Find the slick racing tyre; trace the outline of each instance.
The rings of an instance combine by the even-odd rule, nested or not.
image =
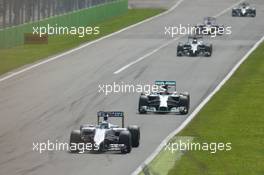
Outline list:
[[[180,57],[182,56],[182,46],[177,46],[177,56]]]
[[[251,17],[256,17],[256,11],[253,11]]]
[[[132,139],[132,147],[138,147],[140,143],[140,128],[138,126],[134,125],[130,126],[128,126],[128,130],[130,131]]]
[[[213,51],[213,47],[212,44],[210,44],[207,49],[207,52],[206,57],[211,57]]]
[[[70,152],[74,153],[79,152],[79,149],[77,148],[81,148],[77,145],[80,143],[82,143],[81,134],[80,135],[80,130],[74,130],[71,132],[70,139]]]
[[[236,17],[237,15],[236,11],[234,10],[232,10],[232,17]]]
[[[148,106],[148,97],[144,95],[141,95],[139,101],[138,112],[141,114],[146,114],[147,112],[147,111],[142,109],[143,106]]]
[[[179,51],[178,50],[176,55],[179,57],[183,56],[181,55],[183,54]]]
[[[105,143],[103,142],[101,143],[100,144],[98,150],[99,154],[100,153],[106,152],[105,145]]]
[[[182,109],[178,112],[181,112],[179,113],[183,115],[188,114],[190,106],[190,95],[186,93],[186,94],[180,96],[180,106],[185,108],[183,109]]]
[[[131,133],[128,131],[121,131],[119,137],[119,144],[123,144],[124,146],[124,148],[121,148],[121,153],[126,154],[126,153],[130,153],[132,149],[132,142]]]

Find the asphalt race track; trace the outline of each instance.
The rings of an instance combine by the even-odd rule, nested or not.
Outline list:
[[[195,108],[217,85],[232,68],[264,34],[264,4],[263,0],[250,0],[249,2],[257,6],[257,18],[232,18],[230,10],[218,17],[218,23],[232,26],[232,35],[221,36],[211,40],[214,48],[212,57],[208,58],[202,57],[176,57],[177,39],[148,57],[117,74],[113,73],[126,65],[150,52],[171,40],[168,36],[164,36],[164,27],[182,24],[194,24],[202,22],[203,17],[216,15],[239,1],[233,0],[185,0],[172,12],[108,38],[53,61],[4,81],[0,82],[0,174],[41,175],[53,174],[64,175],[100,175],[104,174],[117,175],[130,174],[151,154],[164,138],[184,121],[187,116],[177,115],[141,115],[137,114],[137,109],[139,94],[133,93],[104,95],[98,92],[98,85],[115,82],[138,83],[151,84],[156,80],[177,80],[177,90],[191,92],[191,111]],[[63,151],[48,151],[41,154],[32,150],[32,142],[44,142],[48,140],[55,141],[68,142],[71,130],[79,128],[80,123],[96,123],[96,112],[100,110],[123,110],[126,115],[126,124],[138,124],[141,128],[141,144],[139,148],[133,149],[131,153],[126,155],[112,153],[100,154],[73,154]],[[183,42],[186,38],[180,38]]]

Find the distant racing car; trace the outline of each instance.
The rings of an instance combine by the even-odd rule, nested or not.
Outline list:
[[[133,147],[138,147],[140,143],[140,129],[137,125],[128,126],[126,129],[124,126],[124,113],[120,111],[113,111],[107,112],[101,111],[97,113],[97,125],[83,124],[80,127],[80,129],[72,131],[70,137],[70,146],[77,149],[71,149],[71,152],[80,152],[79,147],[73,145],[82,144],[89,144],[93,146],[93,149],[88,151],[97,151],[101,152],[108,151],[121,151],[121,153],[130,153]],[[122,127],[109,123],[108,119],[113,117],[114,118],[122,118]],[[103,120],[100,119],[103,118]]]
[[[140,114],[145,114],[149,112],[162,113],[169,113],[173,112],[182,114],[186,114],[189,112],[190,104],[190,97],[189,93],[186,92],[182,93],[176,91],[176,82],[174,81],[156,81],[155,84],[157,85],[161,88],[160,91],[147,94],[142,93],[140,96],[139,101],[138,110]]]
[[[235,8],[232,9],[232,16],[235,17],[255,17],[256,15],[256,9],[252,7],[250,7],[249,3],[245,2],[244,2],[240,4],[239,5],[239,6]]]
[[[195,34],[198,35],[223,35],[225,30],[224,26],[222,25],[217,24],[216,22],[216,18],[214,17],[205,17],[203,23],[204,24],[199,24],[194,27],[195,30]]]
[[[212,54],[213,49],[212,44],[208,44],[203,42],[203,40],[201,36],[189,36],[188,39],[189,40],[185,43],[179,43],[177,47],[177,56],[201,56],[210,57]]]

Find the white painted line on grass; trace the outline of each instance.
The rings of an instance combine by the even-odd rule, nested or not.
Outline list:
[[[140,173],[146,165],[148,165],[158,154],[162,149],[169,141],[171,139],[182,130],[185,126],[189,124],[189,123],[210,100],[221,88],[230,78],[236,71],[240,66],[248,57],[264,40],[264,35],[247,53],[233,68],[227,75],[218,85],[206,98],[202,101],[188,117],[180,126],[166,137],[151,155],[132,173],[132,175],[136,175]]]
[[[236,71],[240,66],[249,56],[264,40],[264,35],[246,54],[232,69],[227,75],[217,86],[198,106],[195,109],[181,125],[167,136],[156,149],[134,172],[132,172],[132,175],[138,175],[144,168],[147,165],[157,156],[162,149],[169,141],[170,140],[189,124],[190,122],[199,112],[210,100],[221,88],[231,77]]]

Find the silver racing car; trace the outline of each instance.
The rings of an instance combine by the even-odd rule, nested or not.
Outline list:
[[[177,56],[201,56],[210,57],[212,54],[213,49],[212,44],[208,44],[204,43],[201,36],[189,36],[188,39],[189,40],[185,43],[179,43],[177,47]]]
[[[250,7],[249,3],[245,2],[244,2],[240,4],[239,5],[239,6],[235,8],[232,9],[232,16],[235,17],[255,17],[256,15],[256,9],[252,7]]]
[[[225,30],[224,26],[222,25],[217,24],[216,22],[216,18],[214,17],[205,17],[203,23],[201,24],[196,25],[194,28],[195,30],[195,34],[198,35],[223,35]]]
[[[138,147],[140,142],[140,129],[137,125],[128,126],[126,129],[124,126],[124,113],[120,111],[115,111],[105,112],[101,111],[97,113],[97,125],[84,124],[80,126],[80,129],[71,131],[70,142],[71,152],[79,152],[81,148],[80,149],[80,144],[83,148],[84,145],[90,148],[89,151],[98,151],[102,152],[107,151],[121,151],[121,153],[130,153],[133,147]],[[113,124],[108,121],[109,118],[118,118],[122,119],[122,127]]]
[[[190,102],[190,97],[189,93],[186,92],[182,93],[176,91],[176,82],[174,81],[156,81],[155,84],[161,88],[158,92],[153,92],[149,94],[145,94],[143,93],[140,95],[139,102],[138,110],[140,114],[146,114],[147,112],[166,113],[174,112],[175,113],[186,114],[189,112]]]

